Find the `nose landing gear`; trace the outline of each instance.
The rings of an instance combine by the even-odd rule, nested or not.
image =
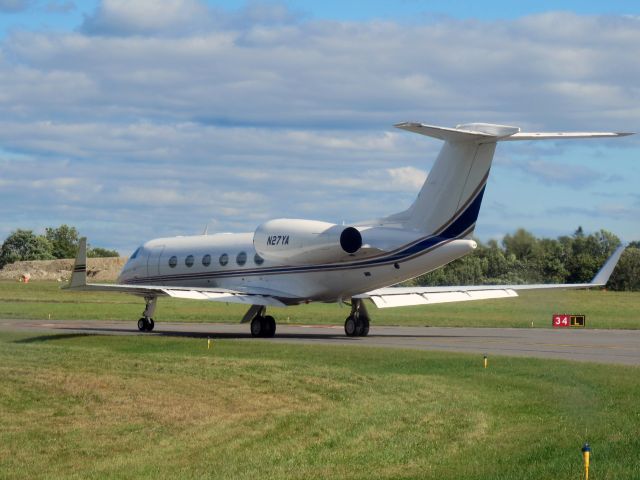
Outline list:
[[[139,331],[144,332],[151,332],[154,328],[155,324],[152,316],[155,310],[156,305],[157,297],[145,297],[146,306],[141,318],[139,319],[137,324]]]

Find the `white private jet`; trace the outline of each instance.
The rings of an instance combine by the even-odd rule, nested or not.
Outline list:
[[[69,288],[79,290],[99,290],[124,292],[144,297],[147,306],[137,324],[140,331],[151,331],[155,327],[153,317],[158,297],[167,296],[178,298],[247,304],[249,308],[241,322],[250,322],[251,335],[258,337],[272,337],[277,329],[274,317],[265,314],[268,306],[286,306],[312,302],[350,302],[351,311],[344,324],[346,336],[364,336],[368,334],[370,319],[364,302],[367,298],[379,308],[512,297],[522,289],[585,288],[605,285],[624,249],[618,248],[590,283],[570,284],[455,286],[449,287],[388,287],[438,268],[473,251],[477,245],[472,238],[497,142],[521,140],[598,138],[624,136],[630,133],[585,132],[565,133],[523,133],[516,127],[479,123],[460,125],[453,129],[414,123],[402,123],[394,126],[404,130],[444,140],[444,145],[414,203],[405,211],[379,219],[347,226],[305,219],[279,219],[267,221],[250,233],[185,236],[150,240],[136,250],[121,271],[117,284],[88,284],[86,280],[86,237],[81,240]]]

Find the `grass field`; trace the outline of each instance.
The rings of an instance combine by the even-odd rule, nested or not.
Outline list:
[[[290,478],[563,479],[581,479],[581,447],[584,441],[592,443],[592,479],[640,478],[640,407],[640,368],[526,359],[500,358],[483,370],[479,356],[367,348],[276,345],[265,342],[218,341],[210,351],[202,340],[140,336],[51,335],[44,337],[0,331],[0,478],[193,478],[286,479]]]
[[[369,308],[373,325],[403,325],[505,327],[530,327],[532,321],[535,327],[550,327],[552,313],[570,313],[587,315],[587,328],[615,328],[640,329],[640,292],[629,293],[592,290],[577,291],[525,292],[518,298],[378,310],[372,304]],[[14,282],[0,282],[0,318],[57,319],[89,319],[134,321],[139,318],[144,306],[143,299],[124,294],[84,293],[61,291],[57,282],[36,282],[25,284]],[[238,322],[245,312],[245,306],[198,301],[160,298],[155,317],[156,321],[189,322]],[[342,324],[349,312],[348,307],[331,304],[312,304],[285,309],[270,308],[269,313],[274,315],[279,323],[318,324]]]

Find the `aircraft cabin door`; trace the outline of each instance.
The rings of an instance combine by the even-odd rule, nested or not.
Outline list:
[[[160,274],[160,262],[162,254],[165,248],[165,244],[160,246],[155,246],[150,249],[147,259],[147,276],[155,276]]]

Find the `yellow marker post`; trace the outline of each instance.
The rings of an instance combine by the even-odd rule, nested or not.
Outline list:
[[[488,367],[488,359],[487,355],[484,355],[483,361],[483,365],[485,369]]]
[[[582,448],[584,464],[584,480],[588,480],[589,476],[589,471],[590,451],[591,451],[590,447],[588,443],[585,443],[583,447]]]
[[[211,340],[208,336],[207,346],[208,344],[208,349],[212,348],[211,347],[211,343],[212,344]]]

